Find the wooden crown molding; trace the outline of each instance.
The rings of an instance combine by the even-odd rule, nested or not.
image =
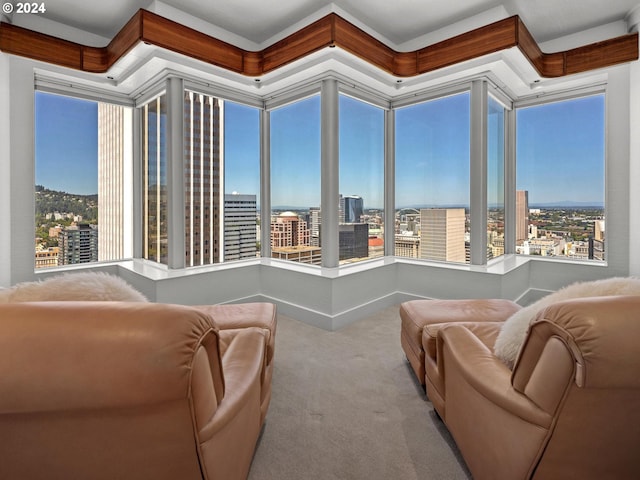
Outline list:
[[[558,77],[610,66],[638,59],[638,32],[556,53],[543,53],[518,16],[513,16],[412,52],[397,52],[349,22],[332,13],[262,50],[255,52],[245,50],[145,10],[141,9],[131,18],[106,47],[93,47],[82,45],[2,22],[0,24],[0,51],[92,73],[104,73],[139,42],[149,43],[246,76],[260,76],[326,47],[337,46],[395,76],[402,77],[414,76],[502,50],[517,47],[542,77]]]

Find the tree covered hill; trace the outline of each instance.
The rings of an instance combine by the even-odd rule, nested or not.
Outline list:
[[[55,213],[81,215],[84,223],[96,223],[98,216],[98,194],[88,195],[70,194],[70,193],[52,190],[40,185],[36,185],[35,190],[35,210],[36,218],[41,220],[48,214]]]

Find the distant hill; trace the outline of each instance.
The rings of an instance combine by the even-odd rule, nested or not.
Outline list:
[[[52,190],[40,185],[36,185],[35,190],[35,210],[36,216],[45,216],[51,213],[69,213],[82,216],[84,222],[93,222],[97,221],[98,209],[98,194],[82,195]]]

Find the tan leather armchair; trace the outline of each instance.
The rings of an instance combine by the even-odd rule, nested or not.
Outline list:
[[[265,329],[252,327],[237,330],[220,342],[218,329],[211,317],[195,308],[170,305],[106,302],[50,302],[0,305],[0,472],[0,479],[134,479],[138,480],[243,479],[247,477],[262,422],[261,393],[267,342]]]
[[[509,370],[473,332],[473,328],[454,324],[441,327],[438,336],[438,350],[442,354],[446,408],[443,418],[476,480],[559,479],[631,479],[640,478],[640,348],[640,297],[596,297],[557,303],[541,312],[531,327],[513,371]]]

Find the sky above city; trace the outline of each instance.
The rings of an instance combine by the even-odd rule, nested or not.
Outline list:
[[[98,182],[97,124],[98,118],[96,102],[39,92],[35,94],[35,182],[50,189],[77,194],[96,194]]]
[[[519,109],[517,115],[517,190],[529,190],[529,205],[573,202],[600,206],[604,200],[604,95],[589,97]],[[428,206],[469,206],[470,116],[469,93],[461,93],[396,110],[396,208]],[[51,189],[80,194],[97,193],[97,103],[83,100],[36,92],[36,183]],[[320,205],[320,99],[317,95],[271,111],[271,201],[273,208],[282,206],[304,208]],[[383,208],[384,168],[384,111],[378,107],[341,95],[339,131],[340,167],[340,194],[362,196],[365,208]],[[260,169],[259,110],[230,102],[225,102],[225,191],[259,195]]]
[[[517,190],[528,190],[529,205],[580,203],[591,206],[604,204],[604,181],[605,131],[604,118],[605,100],[604,95],[597,95],[566,101],[519,109],[517,113]]]

